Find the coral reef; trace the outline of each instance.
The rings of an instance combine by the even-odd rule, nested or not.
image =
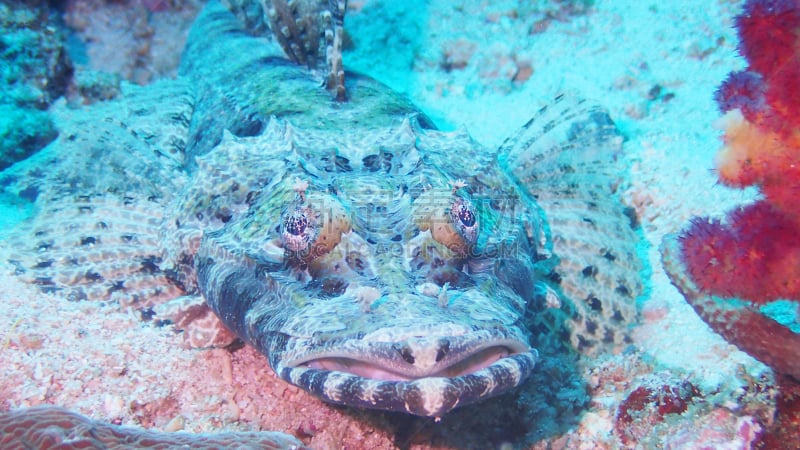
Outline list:
[[[179,57],[187,36],[189,27],[202,4],[196,0],[125,0],[121,1],[99,0],[69,0],[64,2],[64,21],[73,31],[76,38],[73,50],[76,67],[80,70],[90,70],[112,73],[138,84],[146,84],[165,76],[172,77],[176,76]]]
[[[653,378],[642,384],[630,392],[618,407],[614,429],[623,445],[628,446],[640,441],[651,433],[653,426],[663,421],[666,414],[680,414],[685,412],[693,398],[699,396],[700,392],[689,381]]]
[[[288,434],[273,432],[250,432],[207,434],[194,434],[150,431],[98,422],[62,408],[53,406],[41,406],[32,408],[0,413],[0,445],[3,449],[50,448],[93,448],[116,449],[135,448],[139,449],[156,448],[179,448],[208,449],[225,448],[278,450],[283,449],[307,449],[301,442]]]
[[[662,245],[663,261],[671,280],[704,321],[727,340],[774,370],[780,390],[775,421],[767,426],[762,444],[789,442],[800,434],[796,396],[800,379],[800,336],[787,326],[766,315],[760,307],[778,300],[800,301],[800,210],[796,207],[800,193],[800,23],[800,4],[794,0],[747,0],[736,22],[740,41],[739,50],[749,63],[746,70],[730,74],[716,93],[716,100],[724,116],[720,122],[724,129],[723,146],[716,159],[720,182],[732,187],[757,186],[763,195],[763,199],[730,212],[725,219],[697,218],[679,235],[667,237]]]
[[[65,40],[58,25],[57,15],[46,1],[32,0],[17,0],[0,3],[0,44],[0,93],[0,142],[0,170],[41,149],[56,137],[57,132],[46,110],[53,101],[64,93],[72,71],[72,66],[64,47]]]

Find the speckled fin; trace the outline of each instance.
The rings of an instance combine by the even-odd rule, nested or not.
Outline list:
[[[128,197],[121,199],[109,196],[82,196],[47,205],[25,228],[10,236],[8,241],[13,249],[9,259],[22,279],[40,287],[43,292],[56,292],[72,300],[118,300],[122,306],[146,307],[180,295],[181,291],[169,281],[169,277],[159,266],[161,259],[158,242],[163,208],[150,200]]]
[[[61,199],[57,202],[47,204],[30,222],[26,227],[9,236],[9,262],[23,281],[36,285],[45,293],[55,293],[72,301],[93,300],[116,302],[120,307],[155,313],[154,323],[172,323],[176,331],[181,331],[185,345],[194,348],[229,345],[235,338],[224,326],[199,295],[186,295],[181,282],[172,266],[164,263],[163,238],[164,207],[155,199],[119,198],[113,195],[87,196]],[[142,319],[150,319],[144,313]]]
[[[342,62],[343,21],[346,9],[346,0],[264,0],[260,2],[254,2],[250,0],[223,0],[223,4],[237,15],[246,30],[255,35],[265,35],[268,28],[289,59],[323,75],[325,84],[334,97],[339,100],[345,100],[344,74]]]
[[[5,193],[28,200],[34,198],[38,206],[45,207],[79,195],[114,194],[120,199],[126,195],[167,200],[181,189],[186,179],[184,168],[188,129],[194,110],[192,90],[183,80],[164,80],[145,87],[123,84],[123,95],[112,101],[98,103],[90,108],[74,109],[62,104],[52,109],[59,132],[58,139],[38,153],[0,173],[0,185]]]
[[[70,109],[63,107],[56,112],[60,134],[58,139],[35,156],[0,174],[6,195],[17,195],[23,198],[35,197],[35,215],[18,227],[8,239],[10,258],[17,272],[24,280],[37,285],[45,292],[58,292],[73,300],[90,299],[106,300],[117,299],[124,305],[147,306],[181,294],[161,267],[160,231],[165,208],[186,183],[186,174],[183,168],[186,137],[193,110],[191,90],[183,81],[163,81],[146,88],[126,85],[121,98],[84,109]]]
[[[547,278],[560,282],[560,290],[567,300],[561,309],[567,312],[572,344],[584,353],[593,353],[600,348],[624,344],[629,341],[627,329],[636,319],[635,299],[643,292],[640,277],[642,263],[637,254],[638,237],[632,217],[622,205],[616,192],[621,175],[617,159],[622,147],[622,139],[609,115],[602,108],[561,94],[554,103],[543,109],[513,137],[504,142],[499,151],[500,164],[516,179],[522,189],[535,199],[546,217],[548,239],[557,258]]]

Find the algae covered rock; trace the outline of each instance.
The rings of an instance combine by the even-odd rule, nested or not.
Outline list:
[[[72,66],[65,47],[65,38],[58,25],[57,12],[51,9],[48,2],[36,0],[12,1],[0,3],[0,92],[0,170],[26,157],[42,148],[55,138],[57,133],[46,110],[53,101],[64,94],[72,73]]]
[[[48,113],[34,108],[27,108],[5,103],[0,103],[0,152],[0,169],[7,167],[14,163],[23,159],[42,148],[53,140],[57,136],[57,132]]]

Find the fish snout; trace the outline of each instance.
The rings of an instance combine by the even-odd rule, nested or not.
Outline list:
[[[402,360],[409,364],[417,367],[421,370],[431,370],[438,364],[445,359],[450,352],[450,339],[445,337],[430,339],[408,340],[392,344],[392,348],[396,350]]]

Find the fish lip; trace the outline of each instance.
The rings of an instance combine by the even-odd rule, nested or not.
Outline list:
[[[419,376],[412,375],[389,369],[373,362],[343,357],[323,357],[310,360],[297,367],[307,367],[313,369],[344,372],[364,378],[385,381],[411,381],[423,378],[435,377],[454,378],[481,370],[489,366],[498,360],[511,355],[510,348],[502,346],[491,346],[463,358],[456,363]]]
[[[347,373],[365,379],[396,382],[411,381],[427,378],[455,378],[477,372],[486,368],[505,358],[531,351],[531,346],[517,339],[511,338],[478,339],[474,336],[467,335],[446,338],[449,344],[458,350],[438,363],[422,367],[402,362],[398,356],[398,343],[386,342],[374,342],[364,343],[356,341],[349,345],[340,346],[337,350],[310,353],[284,362],[283,367]]]
[[[440,377],[426,377],[404,381],[389,381],[370,379],[347,373],[303,367],[278,367],[277,373],[285,380],[328,402],[363,408],[402,412],[423,417],[441,417],[456,408],[474,403],[504,393],[521,385],[530,375],[539,359],[538,352],[531,347],[527,352],[519,353],[502,358],[484,368],[471,373],[452,378]]]

